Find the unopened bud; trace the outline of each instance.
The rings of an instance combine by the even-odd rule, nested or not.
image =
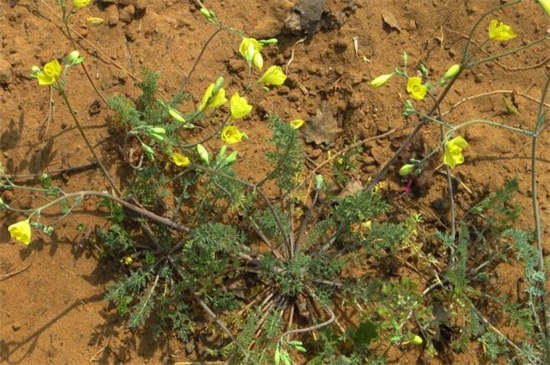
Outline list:
[[[444,76],[445,79],[450,79],[457,75],[461,68],[461,65],[459,64],[454,64],[454,65],[450,67],[447,71]]]
[[[411,343],[417,345],[421,345],[423,343],[423,339],[419,336],[418,335],[414,335],[411,341]]]
[[[200,144],[198,144],[197,147],[197,151],[201,159],[208,165],[209,163],[209,156],[207,151],[205,147]]]
[[[405,164],[400,168],[399,173],[402,176],[406,176],[412,173],[415,169],[415,165],[413,164]]]

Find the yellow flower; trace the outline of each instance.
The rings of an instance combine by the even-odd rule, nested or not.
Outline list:
[[[260,79],[259,81],[267,85],[282,85],[286,79],[287,77],[280,66],[271,66],[264,74]]]
[[[228,144],[232,144],[236,143],[241,142],[243,138],[247,138],[246,134],[241,132],[236,126],[227,126],[222,130],[221,135],[221,137],[224,142]]]
[[[263,59],[261,53],[262,48],[263,50],[263,45],[259,43],[256,39],[252,38],[243,37],[243,39],[240,45],[239,50],[240,54],[244,57],[249,64],[252,63],[260,70],[262,69],[263,65]]]
[[[419,100],[423,100],[425,97],[427,90],[427,86],[422,84],[421,79],[420,77],[410,77],[408,80],[407,84],[406,89],[412,99]]]
[[[36,75],[39,85],[44,86],[51,85],[56,82],[57,78],[61,73],[62,68],[57,59],[55,59],[45,64],[43,71],[38,72]]]
[[[74,6],[77,8],[81,8],[86,6],[90,4],[91,0],[74,0]]]
[[[445,144],[444,163],[450,167],[454,169],[457,164],[461,164],[464,162],[464,158],[462,154],[462,150],[468,146],[468,144],[464,138],[459,136],[450,140]]]
[[[296,119],[291,121],[290,121],[289,125],[290,123],[291,128],[296,129],[297,129],[301,128],[304,123],[304,120],[302,119]]]
[[[12,238],[26,245],[29,245],[31,238],[31,228],[29,220],[21,221],[11,225],[7,228]]]
[[[119,261],[122,263],[126,265],[129,265],[133,263],[133,258],[130,256],[125,256]]]
[[[182,154],[175,152],[172,155],[172,159],[175,164],[180,167],[186,167],[190,165],[191,163],[190,159],[186,156]]]
[[[225,90],[221,87],[215,95],[212,94],[214,88],[214,84],[210,84],[205,93],[199,108],[200,111],[204,111],[217,108],[223,105],[227,102],[225,95]]]
[[[543,8],[546,12],[549,17],[550,17],[550,0],[539,0],[539,2]]]
[[[511,27],[497,20],[491,20],[489,24],[489,28],[488,32],[489,38],[498,41],[505,41],[513,39],[517,36],[515,32],[511,29]]]
[[[243,96],[242,98],[237,92],[232,95],[230,102],[230,109],[231,115],[233,119],[238,119],[243,117],[247,115],[252,111],[252,107]]]
[[[373,79],[370,83],[371,86],[375,88],[379,87],[386,83],[394,74],[392,73],[388,74],[384,74],[377,77]]]

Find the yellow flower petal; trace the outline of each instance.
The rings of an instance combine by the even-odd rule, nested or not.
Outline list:
[[[34,74],[38,81],[39,85],[44,86],[51,85],[55,83],[59,75],[61,74],[62,68],[58,60],[55,59],[45,64],[43,71],[38,71]]]
[[[31,228],[29,220],[20,221],[7,227],[11,237],[17,241],[22,243],[26,245],[29,245],[31,238]]]
[[[186,167],[190,165],[191,163],[190,159],[186,156],[182,154],[175,152],[172,155],[172,159],[175,164],[180,167]]]
[[[199,108],[200,111],[205,111],[218,108],[223,105],[227,102],[225,95],[225,91],[222,87],[214,96],[212,93],[214,88],[214,84],[210,84],[206,90],[200,105]]]
[[[239,50],[240,53],[245,59],[249,64],[252,63],[259,69],[261,70],[263,66],[263,59],[260,52],[263,48],[263,45],[259,43],[256,39],[252,38],[243,37],[243,39],[240,45]]]
[[[74,2],[73,3],[76,8],[81,8],[86,6],[90,4],[91,2],[91,0],[74,0]]]
[[[488,34],[490,39],[498,41],[506,41],[514,38],[518,35],[511,29],[511,27],[497,20],[491,20],[489,24]]]
[[[282,85],[286,79],[287,77],[280,66],[271,66],[264,74],[260,79],[259,81],[267,85]]]
[[[427,92],[427,86],[422,84],[421,79],[420,77],[410,77],[408,80],[407,84],[406,89],[412,99],[418,100],[422,100],[424,99]]]
[[[463,137],[459,136],[450,140],[445,144],[444,163],[445,164],[452,168],[455,168],[457,164],[461,164],[464,162],[464,158],[462,154],[462,150],[468,146],[467,142]]]
[[[549,17],[550,17],[550,0],[540,0],[538,1],[546,12]]]
[[[252,111],[252,107],[243,96],[242,98],[237,92],[233,94],[230,100],[230,107],[231,115],[233,119],[238,119],[243,117],[247,115]]]
[[[304,120],[302,119],[297,119],[290,121],[290,125],[293,129],[297,129],[301,128],[304,123]]]
[[[41,71],[36,74],[36,77],[40,86],[46,86],[51,85],[55,83],[55,78],[49,76],[44,73],[44,72]]]
[[[230,144],[241,142],[243,138],[246,138],[246,134],[242,133],[236,126],[227,126],[222,130],[221,137],[222,139],[225,143]]]

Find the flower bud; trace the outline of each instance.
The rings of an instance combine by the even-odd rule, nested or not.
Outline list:
[[[32,66],[31,71],[31,77],[36,78],[37,74],[41,73],[42,72],[41,68],[35,65],[36,66]]]
[[[205,147],[200,144],[198,144],[197,147],[197,151],[201,159],[208,165],[209,163],[209,156],[207,151]]]
[[[410,174],[415,170],[416,166],[413,164],[406,164],[402,166],[399,171],[399,175],[404,176],[406,176]]]
[[[141,145],[144,152],[150,160],[154,161],[155,160],[154,155],[154,150],[149,146],[143,143]]]
[[[182,115],[176,109],[169,107],[168,108],[168,112],[169,114],[173,119],[177,121],[185,124],[186,122],[186,121]]]
[[[391,78],[394,74],[392,73],[390,74],[384,74],[377,77],[373,79],[370,83],[371,86],[375,88],[382,86],[384,84],[391,79]]]
[[[99,17],[88,17],[86,18],[87,22],[88,22],[94,25],[99,25],[103,23],[104,21],[104,19]]]
[[[408,117],[413,114],[415,110],[410,99],[407,99],[404,104],[404,106],[402,114],[404,117]]]
[[[212,90],[212,94],[210,95],[214,96],[219,92],[222,87],[224,83],[224,77],[222,76],[220,76],[216,81]]]
[[[450,67],[447,71],[444,76],[445,79],[450,79],[456,76],[460,70],[461,69],[461,65],[459,64],[454,64],[454,65]]]
[[[414,335],[411,341],[411,343],[417,345],[421,345],[423,342],[422,338],[420,336],[416,335]]]
[[[157,134],[165,134],[165,129],[161,127],[154,127],[152,128],[151,129],[152,133]]]
[[[269,38],[271,39],[259,40],[259,42],[263,45],[272,45],[277,43],[279,41],[275,38]]]
[[[236,161],[237,157],[237,151],[233,151],[226,159],[225,157],[225,163],[230,164],[234,163]]]

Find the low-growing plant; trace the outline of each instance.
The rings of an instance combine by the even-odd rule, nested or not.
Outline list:
[[[41,188],[18,185],[9,175],[2,173],[2,189],[27,189],[43,194],[50,202],[36,208],[20,209],[0,200],[0,208],[26,214],[26,219],[9,226],[12,238],[27,245],[31,242],[31,227],[52,235],[55,226],[41,222],[41,211],[59,205],[64,215],[72,213],[87,196],[97,196],[109,210],[109,225],[92,233],[102,249],[101,262],[114,262],[119,270],[106,295],[133,330],[151,326],[156,339],[173,330],[181,340],[216,338],[198,360],[223,359],[234,363],[287,364],[309,361],[314,364],[385,364],[392,348],[422,349],[425,356],[464,351],[473,340],[481,343],[486,360],[541,364],[550,360],[550,320],[546,287],[547,282],[536,190],[536,143],[545,122],[545,100],[550,82],[550,73],[539,106],[536,126],[532,131],[485,120],[469,120],[456,125],[443,118],[440,107],[462,72],[548,40],[549,36],[487,58],[476,59],[471,49],[475,32],[489,14],[520,1],[514,1],[487,12],[473,25],[460,62],[450,67],[439,81],[437,90],[425,65],[411,71],[406,52],[401,67],[371,80],[372,87],[380,87],[399,75],[409,98],[403,104],[403,117],[418,120],[415,129],[385,166],[364,186],[351,184],[361,146],[373,139],[361,141],[336,154],[331,173],[308,170],[299,130],[304,120],[284,121],[272,113],[265,118],[271,131],[270,149],[263,158],[270,171],[255,181],[242,178],[235,167],[240,160],[235,146],[249,137],[237,124],[254,109],[247,99],[252,92],[284,84],[287,75],[276,64],[264,70],[263,48],[277,40],[256,40],[222,24],[214,12],[202,7],[201,14],[217,28],[213,37],[223,31],[241,38],[239,52],[248,66],[246,87],[226,99],[225,80],[221,75],[207,87],[199,105],[189,109],[190,94],[181,92],[168,101],[157,94],[159,74],[145,69],[136,85],[142,94],[134,99],[119,94],[105,99],[112,111],[110,127],[120,144],[118,149],[131,172],[122,191],[115,185],[84,132],[66,94],[69,69],[85,61],[76,50],[59,62],[56,58],[31,73],[40,85],[57,89],[111,187],[111,193],[95,191],[65,192],[44,175]],[[520,207],[511,204],[518,185],[516,179],[461,213],[455,204],[457,180],[451,170],[466,162],[465,149],[474,147],[456,132],[475,124],[489,125],[532,137],[534,233],[516,227]],[[424,156],[415,156],[399,167],[399,175],[408,179],[406,190],[425,173],[440,149],[448,183],[450,214],[448,229],[431,231],[417,211],[401,222],[395,219],[395,209],[381,180],[415,135],[429,123],[441,127],[441,141]],[[492,285],[492,269],[506,260],[517,260],[524,265],[525,301],[515,302]],[[516,36],[511,27],[491,19],[486,42],[511,40]],[[523,331],[522,339],[507,337],[487,318],[498,313]],[[72,10],[61,0],[62,18],[70,38],[68,23]],[[434,106],[423,112],[417,102],[431,96]],[[213,122],[202,130],[196,128],[205,119]],[[403,266],[413,267],[404,274],[398,270]],[[73,5],[86,6],[86,0]]]

